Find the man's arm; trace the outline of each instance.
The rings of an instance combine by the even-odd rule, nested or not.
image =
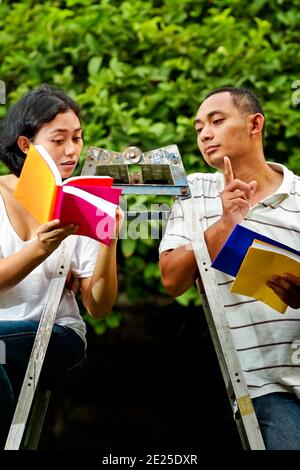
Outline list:
[[[159,264],[162,277],[162,282],[166,290],[170,296],[175,297],[179,296],[188,290],[195,282],[199,274],[198,268],[193,250],[191,244],[190,244],[171,250],[163,252],[160,257]],[[233,229],[230,225],[227,225],[222,219],[205,231],[204,236],[205,240],[211,260],[215,258],[221,248],[229,236]]]
[[[198,275],[198,268],[192,247],[190,244],[175,249],[163,252],[160,257],[159,264],[162,276],[162,282],[169,295],[173,297],[177,297],[189,289],[194,283]]]

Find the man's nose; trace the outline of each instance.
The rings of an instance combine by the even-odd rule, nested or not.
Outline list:
[[[201,141],[204,142],[211,139],[213,136],[213,134],[210,126],[206,126],[202,129],[201,136]]]

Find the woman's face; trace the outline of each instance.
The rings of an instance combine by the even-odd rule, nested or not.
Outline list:
[[[66,112],[57,114],[53,120],[43,125],[37,133],[32,141],[33,144],[43,145],[50,155],[57,166],[60,172],[62,178],[67,178],[71,176],[76,167],[83,146],[81,125],[78,116],[71,110]]]

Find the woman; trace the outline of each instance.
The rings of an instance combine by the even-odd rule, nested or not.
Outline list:
[[[70,177],[77,165],[83,144],[79,109],[76,103],[61,91],[44,84],[38,89],[28,93],[11,109],[2,126],[0,137],[0,156],[12,173],[0,177],[0,339],[5,344],[6,364],[0,364],[0,443],[4,445],[30,355],[39,320],[45,303],[48,289],[59,255],[61,242],[69,236],[76,234],[77,227],[73,225],[61,226],[58,219],[39,226],[33,218],[18,202],[13,195],[30,144],[40,144],[44,146],[53,159],[64,179]],[[84,306],[93,317],[100,318],[110,312],[117,294],[116,252],[116,237],[108,247],[86,237],[77,236],[71,264],[71,274],[77,281]],[[71,285],[66,284],[47,351],[41,378],[56,383],[80,364],[85,354],[85,325],[80,314]],[[117,235],[123,218],[121,210],[117,211],[116,235]]]

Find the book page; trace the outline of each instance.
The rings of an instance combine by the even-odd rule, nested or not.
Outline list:
[[[54,199],[58,188],[53,171],[53,164],[56,169],[55,175],[60,172],[49,155],[42,146],[36,146],[31,145],[25,160],[19,180],[18,184],[14,193],[15,198],[19,201],[22,206],[29,211],[34,218],[41,224],[49,220]]]
[[[81,187],[82,186],[102,186],[111,187],[113,182],[113,178],[108,176],[76,176],[68,178],[62,183],[62,185],[69,186]]]
[[[112,217],[116,216],[115,215],[116,208],[116,204],[115,204],[104,199],[89,193],[80,189],[72,187],[64,187],[63,192],[65,193],[72,194],[86,201],[96,208],[102,209],[105,212]]]
[[[55,181],[56,185],[61,185],[62,183],[62,179],[59,171],[54,161],[45,148],[41,145],[35,145],[36,150],[39,152],[44,159],[48,165],[51,171]]]
[[[117,206],[112,200],[118,203],[121,189],[115,188],[92,188],[102,190],[106,199],[100,197],[72,186],[63,186],[61,193],[57,212],[55,216],[60,219],[62,225],[71,224],[75,224],[80,225],[76,235],[82,235],[90,237],[109,246],[112,237],[115,222],[115,218]]]
[[[292,251],[289,251],[288,246],[286,249],[269,243],[263,242],[265,241],[254,240],[252,247],[281,254],[297,261],[298,262],[300,262],[300,256]]]

